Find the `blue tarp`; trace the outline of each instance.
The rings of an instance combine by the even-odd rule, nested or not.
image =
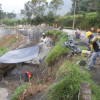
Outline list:
[[[2,56],[0,58],[0,63],[16,63],[23,62],[35,59],[38,55],[39,51],[39,46],[32,46],[34,47],[29,47],[21,49],[13,50],[8,52]]]

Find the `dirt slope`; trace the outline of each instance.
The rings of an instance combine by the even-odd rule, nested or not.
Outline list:
[[[0,38],[0,47],[7,47],[11,50],[12,49],[14,49],[21,45],[25,37],[24,35],[19,34],[15,33],[17,34],[7,35],[5,35]],[[24,41],[24,43],[25,43],[25,42]]]
[[[93,67],[90,71],[91,75],[91,77],[99,86],[100,84],[100,55],[99,57],[97,57],[96,61],[96,65],[94,69]]]

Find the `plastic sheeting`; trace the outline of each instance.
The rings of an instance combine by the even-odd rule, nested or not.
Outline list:
[[[39,51],[39,46],[32,46],[34,47],[30,47],[21,49],[13,50],[8,52],[2,56],[0,58],[0,63],[16,63],[23,62],[35,59],[38,55]]]
[[[70,35],[68,38],[68,40],[65,40],[67,41],[60,46],[64,46],[63,47],[65,46],[72,50],[72,51],[74,54],[78,54],[81,53],[81,49],[75,44],[73,39]]]

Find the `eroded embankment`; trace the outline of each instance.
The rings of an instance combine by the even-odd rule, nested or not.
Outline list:
[[[33,65],[29,64],[31,65],[24,64],[22,67],[22,64],[0,64],[0,86],[8,89],[9,96],[8,96],[10,99],[11,95],[12,94],[13,94],[16,88],[22,84],[23,84],[25,79],[24,74],[25,71],[28,70],[32,73],[35,73],[31,75],[33,76],[33,80],[32,81],[36,82],[37,85],[39,81],[37,77],[41,75],[39,74],[42,73],[45,69],[46,71],[45,67],[47,66],[44,66],[39,69],[38,68],[36,65]],[[48,28],[44,27],[46,28],[41,29],[43,28],[39,29],[43,31],[39,31],[38,29],[38,33],[34,31],[34,32],[30,32],[32,33],[30,34],[34,37],[28,37],[24,35],[20,34],[19,33],[10,35],[6,35],[0,38],[0,47],[5,48],[3,47],[7,47],[7,51],[6,52],[9,50],[11,50],[17,48],[21,48],[25,47],[32,46],[36,45],[37,41],[38,43],[39,41],[40,36],[42,36],[42,32],[47,31],[53,29],[50,27],[51,28],[47,27]],[[38,35],[36,35],[33,33],[35,32]],[[25,41],[28,39],[30,42]],[[3,51],[2,55],[4,53]],[[32,29],[34,30],[34,28]],[[34,35],[36,36],[34,36],[32,35]]]

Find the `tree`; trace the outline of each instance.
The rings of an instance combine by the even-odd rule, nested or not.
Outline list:
[[[49,23],[53,23],[54,19],[54,13],[51,11],[50,10],[46,16],[44,16],[44,19]]]
[[[82,11],[85,12],[95,12],[97,7],[97,2],[94,0],[76,0],[72,0],[73,4],[72,2],[72,7],[71,11],[72,15],[74,11],[72,10],[74,10],[74,6],[75,2],[76,1],[76,14],[80,14],[78,13]]]
[[[47,4],[48,6],[47,0],[32,0],[32,5],[33,15],[35,16],[39,16],[40,17],[44,15],[46,10]]]
[[[6,14],[9,19],[15,18],[16,16],[16,14],[14,13],[8,13]]]
[[[29,0],[26,4],[25,2],[24,9],[21,10],[21,15],[25,16],[23,17],[28,19],[26,20],[29,21],[30,25],[31,23],[32,11],[31,2]]]
[[[21,14],[25,16],[23,17],[25,17],[30,20],[32,16],[32,13],[31,2],[29,1],[24,5],[24,9],[21,10]]]
[[[97,17],[100,22],[100,0],[98,0],[97,3],[98,4],[97,7]]]
[[[49,9],[50,8],[54,11],[55,15],[57,14],[57,10],[60,9],[60,8],[63,4],[63,0],[52,0],[50,3]]]
[[[0,20],[2,17],[2,12],[1,3],[0,6]]]
[[[2,11],[2,5],[0,3],[0,19],[4,19],[6,17],[6,13]]]

